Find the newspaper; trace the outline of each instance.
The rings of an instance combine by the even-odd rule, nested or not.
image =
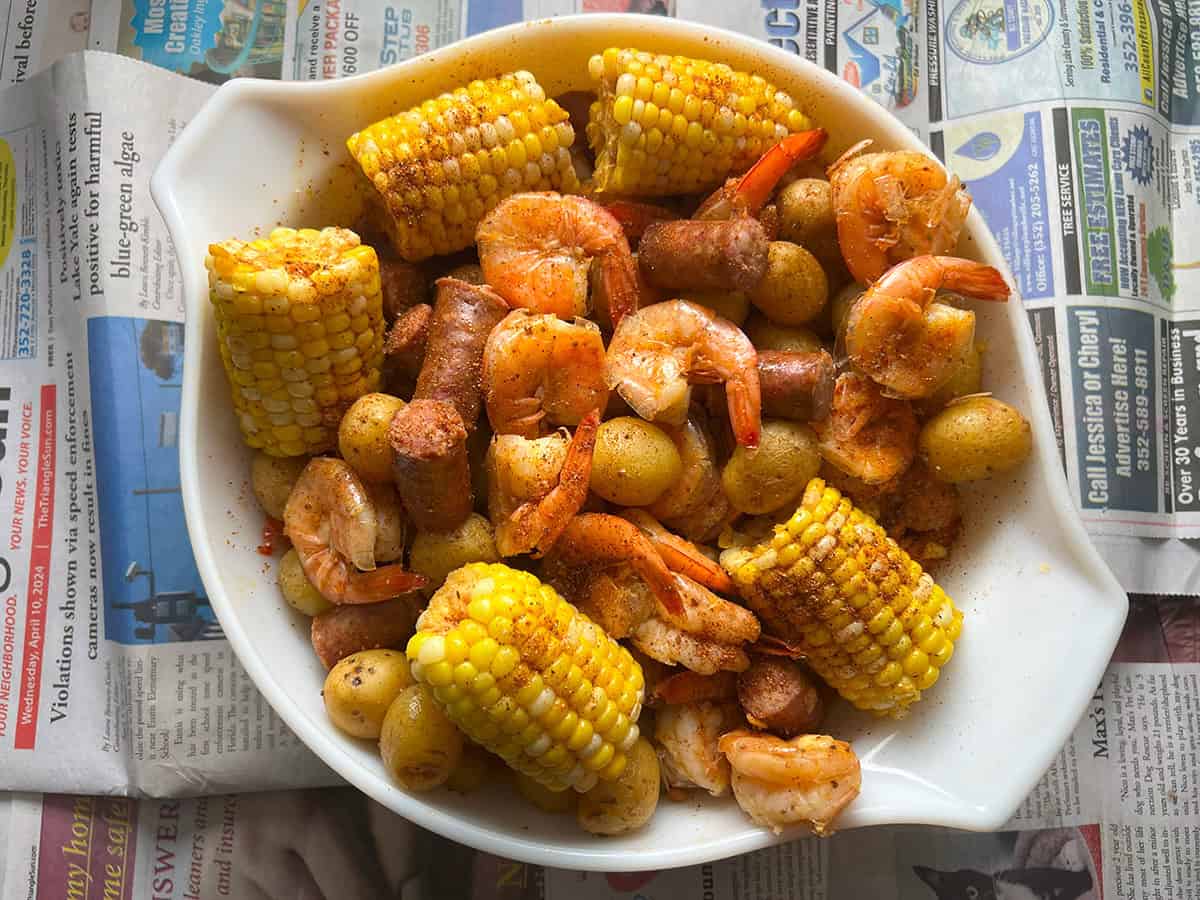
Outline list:
[[[510,900],[576,900],[704,898],[715,900],[912,900],[1052,897],[1061,900],[1196,900],[1200,895],[1200,763],[1194,736],[1200,728],[1200,607],[1192,599],[1137,597],[1120,646],[1084,717],[1056,761],[1007,826],[998,833],[977,834],[919,827],[881,827],[798,841],[725,861],[669,871],[597,874],[535,867],[470,851],[423,832],[352,790],[343,788],[168,799],[13,794],[0,808],[0,896],[107,898],[297,897]]]
[[[1196,537],[1200,532],[1200,213],[1200,22],[1193,3],[1097,0],[1088,3],[874,0],[766,0],[738,3],[517,0],[310,0],[285,4],[227,0],[0,0],[0,149],[0,520],[13,523],[0,541],[0,761],[9,789],[37,792],[0,798],[1,896],[440,896],[985,897],[1194,897],[1200,880],[1196,737],[1200,732],[1200,605]],[[710,866],[639,876],[593,876],[528,867],[464,850],[420,832],[347,789],[312,790],[338,780],[289,733],[250,684],[219,631],[190,556],[179,497],[176,440],[183,323],[175,256],[146,184],[166,148],[219,82],[238,74],[313,80],[362,73],[499,25],[544,15],[628,9],[687,18],[744,31],[834,71],[894,112],[963,178],[1009,258],[1037,342],[1064,467],[1086,524],[1128,590],[1185,597],[1137,597],[1127,634],[1091,708],[1054,766],[1001,835],[970,835],[919,828],[874,829],[789,845]],[[86,44],[97,52],[58,58]]]

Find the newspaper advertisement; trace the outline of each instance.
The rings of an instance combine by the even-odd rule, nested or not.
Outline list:
[[[148,193],[149,174],[168,145],[212,91],[206,85],[118,56],[76,54],[4,93],[0,118],[0,347],[4,376],[0,393],[0,515],[7,524],[0,556],[0,758],[10,786],[33,790],[125,791],[170,794],[331,782],[332,777],[291,734],[253,687],[228,646],[207,600],[190,551],[179,490],[177,427],[183,344],[182,303],[173,246]]]
[[[493,27],[540,16],[627,10],[686,18],[743,31],[833,71],[894,112],[963,179],[1008,258],[1036,340],[1063,466],[1085,523],[1126,588],[1153,594],[1200,593],[1200,467],[1200,71],[1200,18],[1186,0],[1001,1],[777,0],[724,4],[623,0],[291,0],[97,0],[93,3],[0,0],[0,368],[0,521],[11,523],[0,539],[0,757],[9,788],[52,793],[0,796],[1,896],[571,897],[902,897],[1197,898],[1200,819],[1195,735],[1200,734],[1200,604],[1193,597],[1138,597],[1117,655],[1072,739],[1005,831],[991,836],[888,827],[793,843],[734,860],[663,873],[596,875],[537,868],[461,849],[416,829],[338,783],[262,701],[223,639],[190,555],[178,489],[177,426],[184,326],[174,251],[147,189],[160,155],[219,83],[237,75],[312,80],[364,73]],[[53,60],[84,43],[100,53]]]
[[[435,838],[350,789],[301,790],[179,799],[141,799],[68,795],[14,795],[0,805],[0,839],[8,847],[0,873],[0,895],[39,898],[161,897],[182,900],[222,897],[451,898],[482,900],[667,900],[708,897],[718,900],[835,900],[870,897],[874,900],[956,900],[1030,897],[1063,900],[1196,900],[1200,893],[1200,760],[1193,736],[1200,727],[1200,605],[1192,598],[1136,597],[1121,643],[1084,716],[1054,764],[1005,828],[989,835],[914,827],[880,827],[799,840],[732,859],[662,872],[591,873],[535,867],[478,852]]]

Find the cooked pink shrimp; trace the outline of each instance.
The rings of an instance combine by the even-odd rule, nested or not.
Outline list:
[[[341,459],[318,457],[308,463],[290,493],[284,512],[284,531],[296,549],[306,576],[316,589],[331,602],[341,604],[376,603],[425,586],[426,579],[396,564],[376,568],[375,556],[379,527],[377,512],[367,488],[350,466]]]
[[[557,484],[542,497],[524,502],[502,521],[494,523],[497,549],[503,557],[532,552],[540,556],[558,541],[586,500],[590,480],[592,457],[599,420],[599,410],[593,410],[585,416],[576,429],[560,471]]]
[[[656,712],[653,738],[657,746],[663,775],[668,785],[674,788],[700,788],[715,796],[726,795],[730,786],[730,765],[718,747],[721,735],[740,720],[737,704],[700,701],[666,706]]]
[[[714,443],[702,412],[698,409],[693,409],[684,425],[668,430],[683,462],[683,474],[646,510],[674,532],[690,540],[703,542],[714,539],[732,511],[722,487]]]
[[[625,509],[618,514],[637,525],[651,540],[657,550],[672,571],[683,574],[713,590],[728,593],[734,593],[734,583],[718,562],[705,555],[697,545],[670,532],[647,511],[640,509]]]
[[[975,313],[934,301],[936,290],[948,289],[979,300],[1006,301],[1011,291],[1000,272],[993,267],[957,257],[918,256],[895,265],[871,285],[846,316],[844,338],[846,351],[853,364],[894,395],[915,400],[933,394],[956,370],[974,345]]]
[[[698,219],[727,219],[737,215],[757,215],[769,198],[779,182],[795,164],[818,154],[825,145],[828,135],[824,129],[818,128],[788,135],[765,152],[742,176],[729,180],[701,204],[694,217]]]
[[[831,413],[826,419],[813,424],[819,439],[818,448],[823,458],[843,472],[869,484],[879,484],[895,478],[909,468],[916,454],[919,424],[909,401],[883,396],[878,386],[872,380],[857,372],[848,372],[839,376],[835,384]]]
[[[724,382],[731,426],[738,443],[752,448],[758,445],[761,423],[761,400],[757,366],[757,354],[752,343],[737,326],[704,307],[684,300],[671,300],[643,308],[622,320],[610,341],[605,368],[606,381],[643,419],[681,426],[687,419],[692,384]]]
[[[918,255],[942,253],[954,249],[972,201],[955,175],[950,177],[938,162],[922,153],[901,151],[860,154],[870,142],[865,141],[852,147],[828,168],[840,247],[848,269],[858,282],[869,283],[883,274],[891,265]]]
[[[614,325],[639,306],[635,263],[620,223],[601,206],[583,197],[544,192],[515,194],[500,202],[477,226],[476,241],[485,280],[512,306],[568,317],[588,314],[588,274],[592,258],[597,260]]]
[[[535,438],[549,429],[544,426],[577,425],[589,410],[605,408],[609,393],[603,377],[605,347],[598,327],[589,320],[578,318],[572,324],[550,314],[532,314],[521,308],[509,313],[491,332],[484,349],[482,375],[488,418],[495,433]]]
[[[807,823],[817,835],[830,833],[830,827],[840,813],[859,793],[861,786],[861,770],[859,760],[849,744],[825,735],[800,735],[787,741],[765,733],[739,729],[721,736],[718,746],[731,765],[733,791],[738,804],[756,822],[780,834],[785,826]]]

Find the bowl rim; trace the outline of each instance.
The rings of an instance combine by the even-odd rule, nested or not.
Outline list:
[[[302,95],[318,103],[365,82],[395,79],[398,72],[416,73],[439,65],[442,57],[467,55],[479,48],[511,41],[528,28],[555,28],[574,40],[598,39],[607,28],[636,19],[655,32],[653,40],[669,40],[665,30],[696,40],[715,38],[761,58],[764,69],[785,69],[835,97],[850,113],[869,117],[891,148],[915,150],[930,155],[930,149],[889,112],[826,69],[752,36],[684,20],[647,15],[592,13],[521,22],[484,32],[385,68],[347,78],[313,83],[243,78],[229,80],[214,93],[168,149],[151,177],[151,194],[166,223],[175,249],[196,244],[174,188],[186,178],[183,165],[229,108],[242,103]],[[267,666],[266,657],[255,650],[221,585],[218,559],[200,511],[203,488],[195,434],[200,382],[197,360],[186,344],[180,427],[180,465],[185,517],[198,569],[230,645],[258,689],[293,732],[332,770],[364,793],[378,799],[372,775],[335,742],[330,729],[314,728],[308,716],[297,708]],[[497,855],[547,866],[595,871],[629,871],[629,854],[607,849],[603,840],[587,851],[552,846],[470,822],[425,801],[421,796],[396,790],[382,803],[411,821],[448,838]],[[1056,453],[1039,453],[1026,465],[1040,465],[1053,496],[1045,499],[1074,513],[1058,517],[1065,547],[1088,564],[1089,576],[1104,583],[1113,603],[1105,639],[1109,654],[1096,654],[1083,668],[1074,691],[1060,698],[1066,708],[1082,713],[1104,672],[1128,610],[1128,599],[1085,533]],[[888,815],[886,823],[934,825],[980,831],[995,830],[1006,824],[1062,748],[1053,746],[1030,758],[1010,795],[986,805],[964,805],[956,814],[939,817]],[[637,854],[633,868],[643,870],[672,868],[711,861],[767,847],[798,836],[794,829],[779,837],[762,828],[679,846],[668,846]],[[204,313],[207,293],[203,264],[178,254],[187,322]],[[976,207],[971,207],[967,230],[981,257],[997,267],[1014,283],[1001,250]],[[1030,414],[1036,435],[1054,436],[1041,374],[1030,379]],[[1024,372],[1041,373],[1032,334],[1026,328],[1017,336],[1016,351]]]

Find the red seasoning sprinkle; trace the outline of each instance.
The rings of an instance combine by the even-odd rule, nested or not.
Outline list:
[[[264,520],[264,524],[262,530],[262,542],[257,548],[258,552],[265,556],[270,556],[274,554],[277,538],[282,535],[283,529],[283,523],[278,520],[268,516]]]

